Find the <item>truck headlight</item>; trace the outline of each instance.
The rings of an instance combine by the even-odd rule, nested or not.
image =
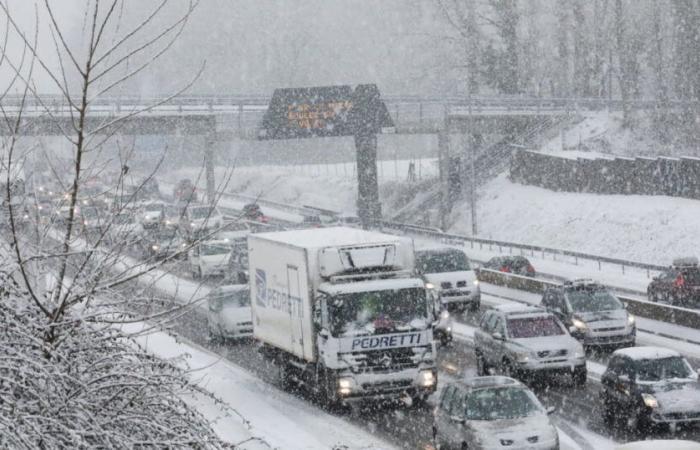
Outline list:
[[[436,382],[435,375],[432,370],[424,370],[420,372],[419,379],[419,384],[423,387],[432,387]]]
[[[645,405],[650,408],[657,408],[658,406],[658,402],[654,396],[650,394],[646,393],[642,393],[642,398]]]
[[[588,327],[587,327],[586,323],[579,319],[574,318],[572,321],[572,325],[576,328],[581,331],[583,331],[587,330]]]
[[[633,314],[628,314],[628,326],[631,326],[635,324],[635,316],[631,315]]]
[[[431,283],[426,283],[425,286],[426,289],[433,289],[436,287]]]
[[[338,393],[341,395],[348,395],[351,393],[355,383],[354,384],[354,379],[350,378],[340,378],[338,381]]]

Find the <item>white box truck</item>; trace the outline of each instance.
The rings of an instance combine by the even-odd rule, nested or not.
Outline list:
[[[413,241],[409,238],[344,227],[251,234],[248,239],[254,336],[261,344],[262,353],[278,364],[282,384],[299,383],[310,389],[325,404],[330,406],[368,398],[390,399],[409,398],[420,403],[436,389],[437,377],[435,350],[431,325],[435,318],[434,304],[423,280],[415,275]]]

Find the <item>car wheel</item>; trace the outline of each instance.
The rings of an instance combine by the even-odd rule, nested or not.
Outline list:
[[[603,395],[602,403],[603,405],[603,420],[605,425],[612,428],[615,424],[616,415],[613,406],[609,400],[607,400],[607,396]]]
[[[502,371],[505,377],[506,376],[512,378],[517,378],[517,374],[512,362],[505,358],[502,364]]]

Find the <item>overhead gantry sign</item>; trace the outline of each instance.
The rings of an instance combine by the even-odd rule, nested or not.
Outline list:
[[[384,129],[394,129],[394,124],[375,84],[359,85],[353,90],[351,86],[336,86],[276,89],[263,119],[258,139],[298,139],[302,138],[355,136],[358,183],[358,215],[364,226],[372,226],[377,224],[381,218],[381,208],[378,196],[377,169],[376,161],[377,149],[377,135]]]

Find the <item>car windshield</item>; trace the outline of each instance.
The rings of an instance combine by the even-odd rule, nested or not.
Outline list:
[[[162,213],[164,209],[164,205],[149,205],[147,206],[146,206],[145,210],[147,214]]]
[[[96,209],[92,208],[83,208],[81,211],[83,217],[86,218],[90,219],[99,217],[99,213]]]
[[[386,290],[343,294],[335,295],[328,303],[328,309],[331,325],[331,331],[334,336],[349,334],[373,334],[377,332],[384,332],[401,331],[413,328],[423,328],[427,321],[428,314],[425,290],[421,288],[408,288],[404,289]]]
[[[564,331],[554,318],[550,316],[548,317],[511,318],[507,320],[508,333],[510,337],[516,339],[563,335]]]
[[[226,292],[217,298],[221,299],[223,307],[226,308],[228,307],[233,308],[245,307],[250,306],[250,299],[249,292],[247,289],[240,291]]]
[[[692,370],[687,361],[681,357],[670,357],[650,360],[640,360],[636,364],[637,379],[641,381],[658,381],[675,378],[691,378]]]
[[[522,388],[510,387],[498,387],[500,388],[481,389],[469,392],[466,397],[465,408],[465,418],[468,420],[496,420],[520,418],[530,416],[543,410],[532,393]]]
[[[573,311],[576,312],[596,312],[623,309],[622,303],[614,296],[604,289],[593,290],[589,289],[582,289],[580,290],[574,290],[567,293],[567,298]]]
[[[117,215],[113,218],[115,224],[129,224],[134,223],[134,219],[133,215],[126,213],[122,213]]]
[[[231,247],[221,244],[201,244],[201,254],[205,256],[219,255],[223,255],[227,254],[231,251]]]
[[[211,207],[199,207],[197,208],[190,208],[189,214],[192,219],[203,219],[213,217],[217,215],[216,209]]]
[[[419,272],[428,274],[433,273],[443,273],[461,271],[466,271],[470,270],[469,262],[465,254],[460,251],[447,251],[443,252],[433,251],[420,251],[416,253],[416,262]]]

